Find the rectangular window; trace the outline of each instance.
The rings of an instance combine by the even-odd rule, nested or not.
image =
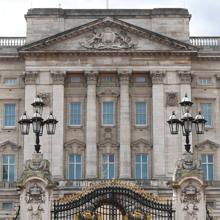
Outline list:
[[[138,76],[136,77],[135,78],[135,83],[145,83],[146,82],[146,78],[143,76]]]
[[[81,178],[81,172],[82,168],[81,163],[81,155],[77,154],[73,154],[69,155],[69,173],[68,175],[70,180],[79,179]]]
[[[5,78],[4,80],[4,84],[7,85],[12,86],[17,84],[17,79],[15,78]]]
[[[77,102],[72,102],[74,103],[70,103],[69,118],[69,124],[74,126],[79,125],[81,125],[81,103]]]
[[[148,177],[148,155],[146,154],[137,154],[136,157],[135,166],[136,170],[135,174],[136,172],[136,179],[147,179]]]
[[[111,179],[115,177],[115,159],[114,154],[103,154],[102,157],[102,178],[107,179]]]
[[[12,210],[13,206],[14,205],[10,202],[3,202],[2,205],[2,209],[5,210]]]
[[[213,155],[211,154],[202,154],[201,157],[201,161],[203,176],[204,180],[210,181],[213,180]]]
[[[200,104],[201,110],[201,112],[203,116],[204,116],[207,121],[205,125],[207,126],[205,127],[211,127],[212,125],[212,104],[210,103],[202,103]]]
[[[201,85],[211,85],[211,78],[199,78],[198,82],[200,86]]]
[[[81,78],[78,76],[71,76],[70,78],[70,82],[73,83],[80,83],[81,82]]]
[[[103,102],[102,105],[102,124],[105,125],[114,125],[114,103],[111,101],[107,101],[109,102]]]
[[[10,182],[14,182],[15,178],[15,156],[13,155],[3,155],[2,165],[3,181]]]
[[[7,127],[14,127],[16,122],[16,105],[14,104],[5,104],[4,107],[4,126]]]
[[[113,76],[107,75],[106,76],[102,76],[102,82],[105,83],[113,83]]]
[[[147,114],[146,102],[136,102],[136,125],[146,125],[147,123],[146,113]]]

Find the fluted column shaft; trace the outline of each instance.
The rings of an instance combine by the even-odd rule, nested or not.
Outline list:
[[[96,178],[97,176],[97,152],[96,123],[96,119],[97,115],[96,110],[96,81],[97,75],[98,73],[94,71],[87,71],[85,73],[87,80],[87,95],[86,116],[86,178]]]
[[[130,141],[131,137],[130,124],[130,111],[129,90],[129,80],[131,72],[130,70],[120,70],[118,72],[120,79],[120,178],[130,178],[131,176],[131,156]]]

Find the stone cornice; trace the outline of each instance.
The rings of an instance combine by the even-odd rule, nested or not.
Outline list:
[[[26,85],[32,85],[36,84],[37,79],[39,75],[39,71],[27,71],[25,72],[24,73],[24,80]]]
[[[153,85],[154,84],[163,84],[164,77],[166,76],[166,72],[164,71],[151,71],[150,73]]]
[[[178,72],[179,79],[181,84],[191,84],[192,80],[192,75],[190,71],[178,71],[177,74]]]
[[[62,71],[51,71],[51,77],[53,81],[53,84],[55,85],[59,85],[62,84],[60,85],[64,84],[64,81],[66,73]]]

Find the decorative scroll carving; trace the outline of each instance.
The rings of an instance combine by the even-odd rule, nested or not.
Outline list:
[[[39,185],[35,183],[35,184],[30,187],[27,191],[25,197],[27,203],[45,203],[45,193],[41,186],[39,186]]]
[[[65,72],[61,72],[57,71],[59,72],[51,72],[51,76],[53,80],[53,84],[58,84],[56,85],[63,84],[64,84]]]
[[[178,102],[178,95],[177,97],[178,93],[174,92],[169,92],[167,93],[166,94],[166,102],[167,106],[177,106]]]
[[[44,101],[45,106],[49,106],[50,104],[51,99],[50,101],[51,97],[50,99],[51,96],[50,93],[39,93],[37,94],[41,99],[42,97],[43,103]]]
[[[201,198],[201,194],[200,190],[198,190],[196,186],[190,181],[187,186],[185,186],[181,192],[181,201],[184,205],[183,209],[185,212],[184,219],[189,220],[196,220],[198,219],[198,215],[197,213],[199,210],[198,206],[196,205],[200,202]]]
[[[191,84],[192,80],[192,77],[191,72],[187,71],[182,71],[184,72],[178,72],[179,77],[180,81],[180,83],[187,84]]]
[[[100,50],[109,49],[115,50],[122,49],[132,49],[136,47],[137,43],[134,43],[131,38],[132,37],[129,37],[125,31],[116,32],[111,29],[110,27],[106,27],[104,30],[105,31],[100,31],[94,30],[92,34],[92,36],[88,36],[88,37],[84,42],[80,42],[80,45],[85,48],[88,49],[96,49]]]
[[[37,72],[31,71],[26,71],[24,75],[25,84],[29,84],[30,85],[36,84],[36,81],[38,77],[39,73],[40,72],[35,71]]]
[[[163,80],[165,76],[165,72],[159,71],[154,71],[156,72],[151,72],[152,83],[155,84],[162,84],[163,82]]]
[[[89,84],[93,84],[93,85],[97,83],[97,81],[98,71],[92,70],[90,71],[85,71],[85,75],[87,80],[87,86]]]

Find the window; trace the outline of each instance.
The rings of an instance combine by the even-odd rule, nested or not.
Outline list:
[[[147,179],[148,177],[148,155],[146,154],[137,154],[136,157],[135,166],[136,170],[135,175],[136,173],[136,178],[139,179]]]
[[[203,176],[204,180],[210,181],[213,180],[213,155],[211,154],[202,154],[201,157],[201,161]]]
[[[114,125],[114,103],[111,101],[107,102],[103,102],[102,105],[102,124],[105,125]]]
[[[72,102],[74,103],[70,103],[70,111],[69,124],[74,126],[81,125],[81,103],[77,102]]]
[[[201,85],[211,85],[211,78],[199,78],[198,82],[200,86]]]
[[[145,125],[147,124],[146,117],[147,110],[146,107],[146,102],[136,102],[136,125]]]
[[[136,77],[135,78],[135,83],[145,83],[146,82],[146,78],[143,76],[138,76]]]
[[[7,127],[14,127],[16,122],[16,105],[14,104],[5,104],[4,107],[4,126]]]
[[[72,154],[70,155],[69,156],[69,171],[68,175],[70,180],[79,179],[81,178],[81,155],[77,154]]]
[[[80,83],[81,82],[81,78],[78,76],[71,76],[70,79],[70,83]]]
[[[102,76],[102,82],[105,83],[113,83],[113,76],[107,75],[106,76]]]
[[[16,85],[17,83],[17,79],[15,78],[5,78],[4,80],[4,84],[6,85],[13,86],[11,85]]]
[[[204,116],[207,121],[206,123],[206,127],[211,127],[212,125],[212,104],[210,103],[202,103],[200,104],[201,110],[201,112],[203,116]]]
[[[3,155],[2,165],[3,171],[3,181],[10,182],[14,182],[15,178],[15,156],[13,155]]]
[[[2,209],[5,210],[12,210],[13,206],[14,205],[10,202],[3,202],[2,205]]]
[[[115,177],[115,159],[114,154],[103,154],[102,157],[102,178],[107,179],[111,179]]]

